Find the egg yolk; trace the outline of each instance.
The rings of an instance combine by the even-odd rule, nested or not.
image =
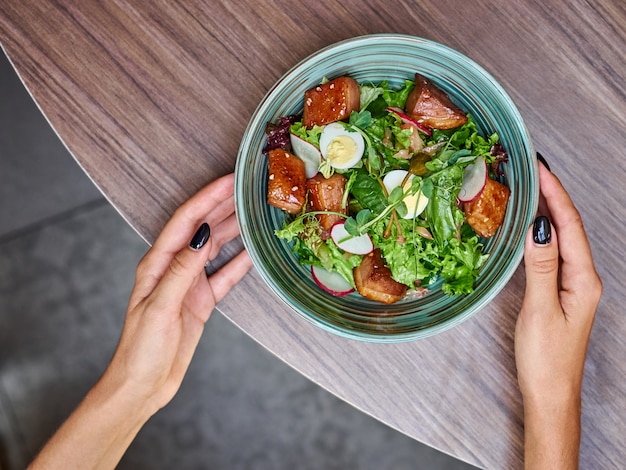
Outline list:
[[[353,158],[357,151],[357,146],[353,139],[347,136],[337,136],[328,144],[326,151],[326,155],[331,164],[338,166],[347,165]]]

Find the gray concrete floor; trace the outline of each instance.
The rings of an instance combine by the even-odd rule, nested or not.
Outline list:
[[[115,347],[121,329],[126,303],[132,286],[135,266],[148,247],[110,206],[76,164],[30,98],[5,57],[0,52],[0,468],[23,469],[103,371]],[[473,468],[412,440],[360,412],[315,385],[263,349],[218,313],[212,316],[178,397],[144,427],[118,467],[125,469],[465,469]]]

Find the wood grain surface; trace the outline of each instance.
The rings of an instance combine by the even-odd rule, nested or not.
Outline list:
[[[46,117],[82,167],[125,218],[150,243],[176,207],[207,182],[234,169],[237,149],[247,121],[264,94],[290,66],[323,46],[352,36],[383,32],[404,33],[436,40],[465,53],[489,70],[515,100],[531,132],[535,144],[570,191],[583,216],[605,289],[590,342],[584,385],[581,468],[623,468],[626,457],[626,321],[624,207],[626,176],[626,5],[620,0],[529,1],[318,1],[153,1],[149,2],[6,0],[0,3],[0,42]],[[342,339],[311,326],[274,297],[254,270],[219,306],[220,311],[262,345],[309,378],[360,409],[412,437],[483,468],[521,468],[523,423],[513,355],[514,325],[523,294],[525,272],[520,268],[507,286],[487,308],[454,329],[426,340],[400,344],[370,344]]]

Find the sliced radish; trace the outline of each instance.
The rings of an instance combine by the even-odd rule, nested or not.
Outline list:
[[[314,282],[325,291],[335,296],[344,296],[354,291],[354,289],[348,281],[342,276],[339,273],[315,266],[311,266],[311,272]]]
[[[433,135],[432,134],[431,130],[416,120],[405,113],[401,108],[395,107],[386,107],[387,111],[395,114],[405,123],[417,127],[420,131],[429,136]]]
[[[487,182],[488,174],[486,160],[482,157],[477,157],[474,163],[467,166],[464,173],[462,185],[458,197],[461,202],[471,202],[479,196],[483,190]]]
[[[309,142],[290,132],[290,140],[293,153],[305,162],[305,167],[306,179],[311,178],[317,174],[319,166],[322,160],[322,155],[319,149]]]
[[[334,225],[331,228],[330,234],[332,239],[339,248],[349,253],[360,255],[366,255],[373,251],[374,247],[370,236],[366,234],[355,236],[349,234],[345,227],[344,222],[339,222]]]

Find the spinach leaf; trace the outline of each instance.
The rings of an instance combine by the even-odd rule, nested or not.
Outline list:
[[[349,118],[349,124],[363,130],[367,128],[372,120],[372,117],[370,111],[363,111],[359,112],[353,111],[352,112]]]
[[[379,214],[384,211],[387,206],[387,199],[384,194],[381,186],[377,179],[371,177],[365,169],[359,169],[352,188],[352,194],[362,207],[370,209],[375,214]]]
[[[458,208],[456,204],[456,199],[462,183],[463,169],[458,166],[449,166],[431,176],[433,183],[433,188],[427,209],[427,217],[429,224],[430,230],[438,244],[441,247],[445,246],[450,239],[458,236],[458,230],[464,218],[463,214]]]
[[[388,114],[386,108],[388,107],[387,103],[383,97],[379,95],[379,97],[372,101],[365,109],[371,112],[373,118],[380,118]]]

